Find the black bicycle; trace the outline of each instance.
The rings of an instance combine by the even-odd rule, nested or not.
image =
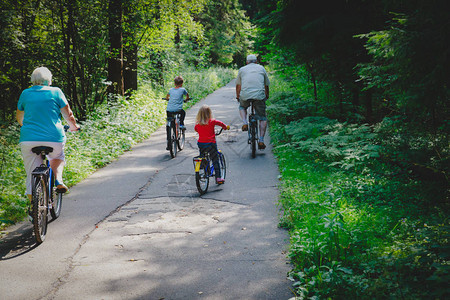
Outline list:
[[[168,149],[172,158],[176,157],[177,153],[177,150],[181,151],[184,147],[185,143],[185,128],[180,128],[180,113],[175,112],[168,115],[166,124],[167,142],[167,151]],[[186,102],[193,98],[188,98],[183,101]],[[161,99],[167,100],[165,97]]]
[[[196,185],[199,192],[202,195],[206,193],[208,189],[209,185],[209,178],[215,176],[215,171],[213,163],[208,151],[203,151],[201,155],[193,158],[194,167],[195,171],[195,175]],[[221,178],[225,179],[226,175],[226,162],[225,157],[221,150],[218,150],[219,162],[221,174],[220,175]],[[222,134],[223,128],[216,134],[216,136]]]
[[[29,213],[32,219],[33,229],[36,241],[38,244],[42,243],[45,239],[47,231],[48,219],[48,214],[50,211],[53,220],[57,219],[60,215],[62,206],[62,199],[64,191],[56,189],[56,178],[54,173],[50,166],[50,163],[47,155],[53,151],[53,147],[43,146],[37,146],[32,148],[32,152],[41,156],[43,163],[32,171],[32,196],[31,205]],[[67,131],[69,126],[64,126],[64,130]]]
[[[255,114],[254,107],[254,101],[258,101],[256,100],[249,100],[251,108],[251,112],[248,117],[249,128],[248,129],[248,144],[250,144],[252,156],[252,158],[256,158],[256,152],[257,144],[259,139],[258,130],[258,121]]]

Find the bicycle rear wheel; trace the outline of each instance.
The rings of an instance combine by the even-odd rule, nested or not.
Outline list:
[[[58,218],[60,215],[62,204],[62,193],[60,193],[56,192],[55,182],[55,178],[53,174],[52,182],[52,186],[51,191],[52,189],[51,200],[51,207],[50,212],[53,220]]]
[[[204,166],[206,167],[203,167],[197,172],[195,174],[196,185],[198,190],[201,196],[207,192],[209,185],[209,181],[208,166]]]
[[[256,147],[257,139],[256,134],[257,136],[256,127],[256,120],[252,120],[250,123],[250,129],[249,127],[251,138],[251,146],[252,158],[255,158],[256,156]]]
[[[221,178],[224,179],[225,179],[226,175],[226,162],[225,157],[221,150],[218,150],[219,154],[219,161],[221,173]]]
[[[185,129],[180,129],[180,136],[177,142],[178,148],[180,151],[183,150],[185,143]]]
[[[38,244],[42,243],[45,239],[47,230],[48,212],[48,194],[45,181],[43,176],[36,176],[33,178],[32,203],[33,232],[34,231],[36,241]]]
[[[170,131],[171,131],[170,136],[170,143],[169,147],[170,153],[172,158],[175,158],[177,153],[177,145],[176,132],[174,127],[172,125]]]

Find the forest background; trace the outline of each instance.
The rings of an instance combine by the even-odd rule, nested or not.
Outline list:
[[[235,77],[237,68],[245,64],[246,54],[257,53],[260,61],[269,71],[272,83],[268,109],[273,144],[280,168],[280,207],[282,211],[280,225],[288,229],[291,237],[289,256],[294,266],[290,275],[298,298],[345,298],[444,299],[449,297],[449,184],[449,64],[450,10],[446,0],[320,0],[316,1],[276,0],[134,0],[73,1],[65,0],[3,0],[0,4],[0,169],[0,220],[2,228],[26,216],[26,200],[24,196],[24,173],[18,143],[19,127],[14,121],[17,100],[22,90],[30,86],[29,76],[36,66],[47,66],[54,75],[53,85],[60,87],[66,95],[84,131],[69,136],[67,147],[68,166],[65,171],[65,183],[73,185],[150,135],[164,120],[165,103],[160,99],[172,85],[173,76],[180,74],[185,77],[188,90],[198,100]]]

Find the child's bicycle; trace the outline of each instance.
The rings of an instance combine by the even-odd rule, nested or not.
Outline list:
[[[180,113],[173,113],[167,117],[166,127],[167,139],[167,151],[168,149],[172,158],[176,157],[177,153],[177,150],[181,151],[184,147],[185,143],[185,128],[181,129],[180,126]],[[186,102],[193,98],[188,98],[183,101]],[[167,100],[165,97],[161,99]]]
[[[43,163],[32,171],[32,195],[31,206],[29,209],[29,213],[32,219],[33,229],[36,241],[39,244],[45,240],[47,230],[48,218],[49,211],[53,220],[58,218],[60,216],[62,205],[62,199],[64,191],[59,191],[56,187],[55,180],[55,176],[51,168],[47,155],[53,151],[53,147],[43,146],[37,146],[32,148],[32,152],[41,156]],[[68,131],[69,126],[66,125],[63,130]]]
[[[215,172],[213,163],[208,152],[204,151],[201,155],[193,158],[194,167],[195,171],[195,175],[196,185],[199,192],[202,195],[206,193],[208,189],[209,185],[209,178],[215,176]],[[226,162],[225,157],[221,150],[218,150],[219,162],[221,173],[220,177],[225,179],[226,173]],[[216,134],[216,136],[222,134],[223,128]]]

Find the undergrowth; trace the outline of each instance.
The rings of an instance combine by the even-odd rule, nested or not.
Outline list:
[[[280,203],[283,213],[279,226],[289,229],[291,241],[289,255],[294,267],[289,276],[294,283],[296,295],[300,299],[445,299],[449,297],[449,253],[448,184],[448,139],[443,135],[436,134],[430,135],[394,118],[387,118],[375,125],[339,121],[328,116],[326,110],[330,108],[311,105],[309,85],[291,84],[286,79],[278,78],[273,81],[271,103],[268,109],[271,127],[271,135],[281,174],[281,192]]]
[[[195,70],[191,68],[183,68],[182,72],[174,72],[166,75],[167,79],[166,88],[156,87],[150,84],[145,84],[129,98],[117,97],[110,99],[109,103],[102,104],[81,123],[82,130],[76,133],[67,133],[67,142],[65,147],[66,161],[63,177],[66,184],[70,187],[84,179],[97,169],[106,165],[128,150],[134,145],[147,138],[164,122],[167,102],[161,99],[173,85],[173,78],[180,73],[185,79],[185,86],[194,100],[188,103],[185,108],[190,107],[210,93],[229,82],[236,75],[234,70],[216,67],[202,70]],[[18,124],[10,124],[0,127],[0,230],[23,219],[26,214],[27,201],[25,195],[25,174],[20,149],[18,145],[20,130]]]

